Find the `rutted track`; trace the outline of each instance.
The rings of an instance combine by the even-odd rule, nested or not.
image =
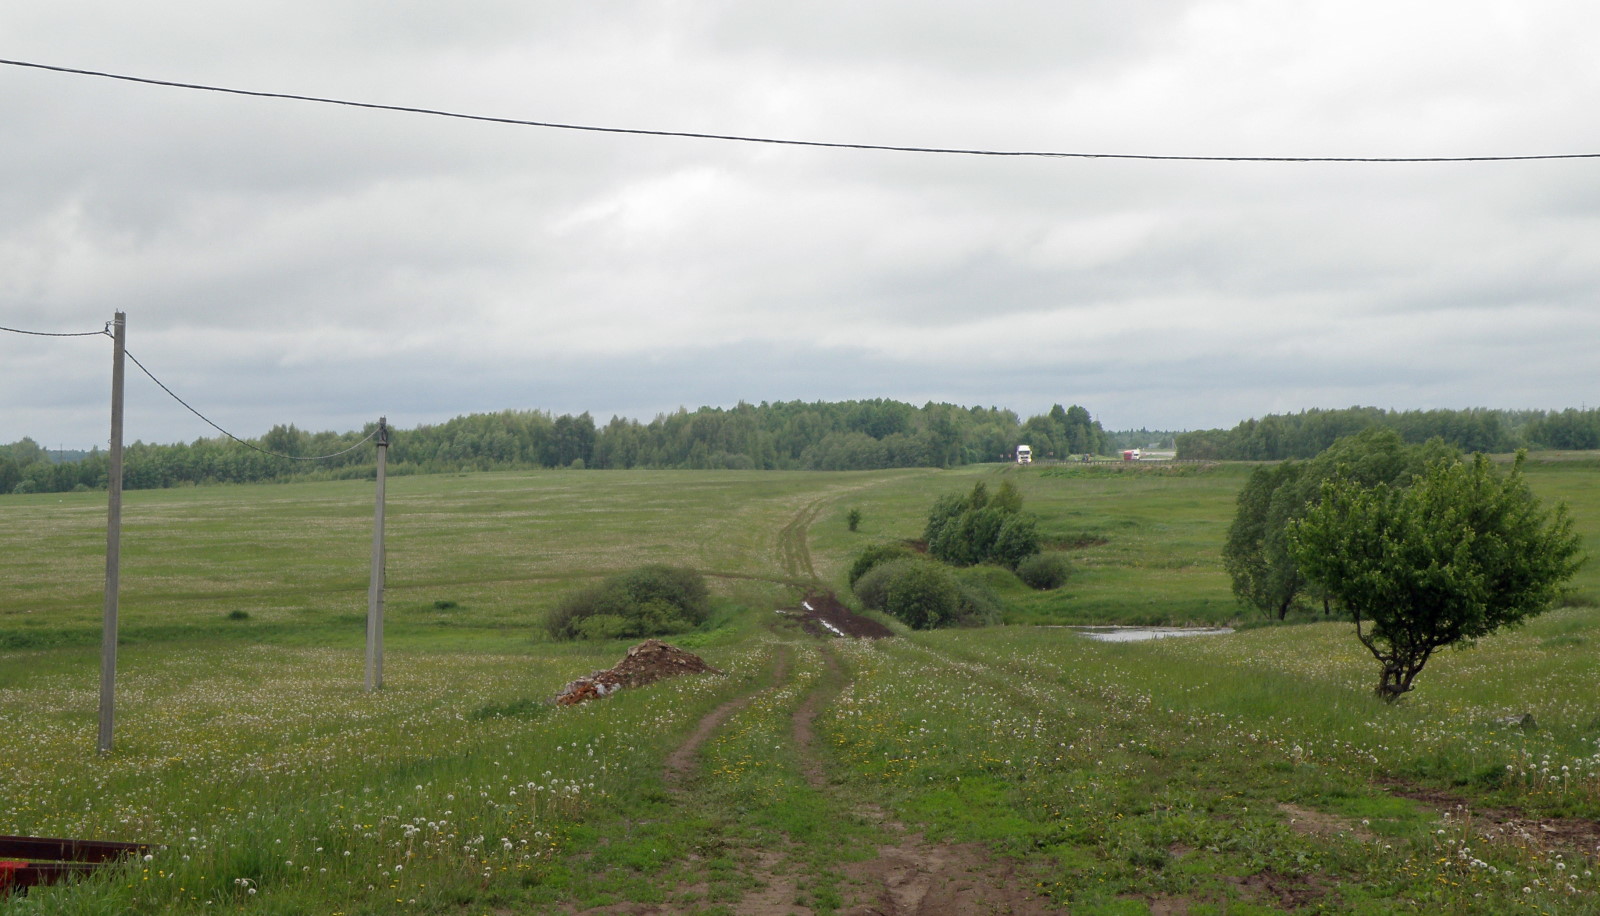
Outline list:
[[[774,652],[771,675],[764,687],[723,704],[704,717],[689,738],[668,757],[665,773],[669,791],[684,804],[692,803],[703,778],[693,775],[703,749],[731,720],[763,697],[773,697],[798,680],[810,683],[789,713],[789,735],[805,786],[821,800],[828,822],[877,824],[869,857],[854,861],[836,854],[842,850],[822,850],[831,863],[822,865],[843,896],[840,907],[830,909],[845,916],[951,916],[981,913],[1045,914],[1056,911],[1028,890],[1033,885],[1010,863],[996,861],[978,844],[933,844],[899,824],[872,798],[862,796],[863,788],[829,778],[826,754],[818,737],[816,722],[842,693],[851,689],[850,676],[833,639],[813,640],[791,630]],[[748,848],[740,858],[742,870],[757,887],[744,893],[732,911],[751,916],[808,916],[818,911],[799,902],[807,898],[804,889],[820,880],[814,850],[799,846]],[[681,911],[666,907],[650,906],[626,912],[661,916]]]
[[[670,791],[682,792],[686,781],[694,768],[696,756],[700,748],[727,719],[751,703],[757,694],[751,693],[723,703],[702,718],[688,738],[666,758],[664,779]],[[788,678],[791,654],[788,647],[782,647],[777,654],[772,675],[773,687],[781,686]]]
[[[786,525],[779,532],[777,540],[779,559],[785,571],[791,578],[817,580],[808,543],[808,529],[821,512],[826,500],[818,499],[809,503]]]

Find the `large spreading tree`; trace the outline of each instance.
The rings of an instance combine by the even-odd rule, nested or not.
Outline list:
[[[1469,462],[1438,458],[1408,485],[1366,484],[1352,475],[1335,474],[1323,483],[1320,499],[1289,525],[1289,542],[1300,571],[1340,603],[1356,624],[1357,636],[1382,666],[1377,693],[1390,702],[1412,689],[1413,681],[1438,647],[1469,643],[1502,627],[1515,625],[1550,608],[1565,580],[1581,565],[1580,542],[1564,506],[1546,510],[1528,488],[1521,473],[1521,453],[1509,473],[1501,473],[1481,454]]]
[[[1421,444],[1407,444],[1395,430],[1373,428],[1339,439],[1312,460],[1301,462],[1288,461],[1257,468],[1239,494],[1235,516],[1222,551],[1224,564],[1240,601],[1280,620],[1306,601],[1310,585],[1300,568],[1287,536],[1291,523],[1305,515],[1321,497],[1323,483],[1337,476],[1351,483],[1369,487],[1384,483],[1402,488],[1422,473],[1431,460],[1459,457],[1457,451],[1437,438]],[[1326,593],[1308,595],[1322,598],[1326,609]]]

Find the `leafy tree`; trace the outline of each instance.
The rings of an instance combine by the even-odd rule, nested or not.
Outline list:
[[[1307,584],[1287,538],[1288,526],[1319,500],[1323,482],[1337,475],[1370,487],[1382,482],[1401,487],[1423,471],[1430,459],[1456,457],[1456,451],[1438,439],[1419,445],[1407,445],[1396,430],[1374,427],[1339,439],[1311,461],[1258,468],[1241,491],[1223,551],[1224,565],[1231,577],[1234,593],[1242,602],[1280,620],[1302,602]]]
[[[1541,442],[1546,431],[1559,436],[1545,421],[1550,415],[1535,411],[1469,410],[1388,411],[1367,406],[1334,410],[1309,410],[1291,415],[1272,415],[1244,421],[1230,430],[1199,430],[1176,435],[1179,458],[1234,460],[1272,460],[1312,458],[1338,439],[1372,428],[1392,429],[1407,443],[1420,444],[1436,437],[1464,451],[1508,451],[1525,441]]]
[[[261,447],[274,454],[292,457],[299,457],[304,454],[306,435],[292,424],[285,426],[280,424],[273,427],[260,441]]]
[[[1236,513],[1222,551],[1224,566],[1231,578],[1233,590],[1239,601],[1284,620],[1304,585],[1297,565],[1287,549],[1286,523],[1297,508],[1294,503],[1304,466],[1290,462],[1256,468],[1238,496]]]
[[[1377,693],[1390,702],[1405,694],[1436,648],[1469,643],[1502,627],[1515,625],[1549,608],[1564,581],[1581,565],[1579,541],[1564,505],[1545,511],[1521,477],[1522,452],[1508,475],[1501,475],[1481,453],[1470,462],[1435,459],[1410,486],[1370,485],[1340,474],[1324,482],[1320,501],[1290,525],[1291,548],[1304,573],[1336,598],[1356,623],[1357,637],[1382,666]]]
[[[1041,542],[1034,516],[1019,511],[1009,514],[999,528],[985,559],[1015,570],[1020,563],[1040,552]]]
[[[930,556],[946,562],[963,566],[992,562],[1013,568],[1026,557],[1040,550],[1036,519],[1022,511],[1022,498],[1012,481],[1006,480],[991,498],[983,481],[978,481],[967,495],[951,494],[938,499],[930,511],[924,534]]]

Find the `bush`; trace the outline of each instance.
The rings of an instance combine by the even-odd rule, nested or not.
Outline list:
[[[999,624],[1002,620],[1004,603],[997,593],[987,584],[977,577],[957,576],[959,597],[957,610],[948,625],[962,627],[979,627]]]
[[[1049,590],[1057,588],[1064,584],[1071,572],[1071,565],[1067,558],[1059,553],[1040,553],[1028,557],[1016,566],[1016,575],[1027,585],[1038,590]]]
[[[879,564],[857,580],[854,592],[865,608],[885,612],[918,630],[944,626],[983,626],[999,623],[1002,617],[1003,602],[992,588],[983,581],[983,575],[958,574],[943,565],[917,555]]]
[[[1040,540],[1037,530],[1037,522],[1033,516],[1018,513],[1008,517],[1000,528],[986,559],[1014,569],[1030,557],[1038,555],[1040,551]]]
[[[617,575],[564,596],[546,619],[546,629],[553,638],[562,640],[579,639],[632,638],[677,633],[692,629],[708,620],[710,609],[709,594],[702,575],[693,570],[662,565],[647,565]]]
[[[884,611],[915,629],[932,629],[953,621],[957,615],[961,605],[961,592],[958,582],[949,571],[933,563],[912,561],[889,578]]]
[[[992,498],[980,480],[967,495],[947,495],[937,500],[930,511],[924,534],[930,555],[945,562],[964,566],[993,561],[1014,569],[1022,559],[1039,551],[1036,520],[1021,510],[1021,495],[1010,481],[1005,481]]]
[[[928,562],[919,558],[907,556],[875,565],[856,580],[853,591],[864,607],[872,610],[885,611],[887,607],[888,582],[911,564]]]
[[[877,544],[865,548],[853,563],[848,575],[848,583],[853,590],[858,581],[868,572],[881,564],[916,557],[916,553],[909,548],[899,544]]]

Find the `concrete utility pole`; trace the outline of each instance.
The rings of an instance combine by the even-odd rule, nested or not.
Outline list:
[[[384,535],[386,455],[388,444],[388,432],[385,418],[380,418],[376,438],[376,502],[369,590],[369,605],[366,631],[367,643],[365,687],[369,693],[383,687],[382,671],[383,603],[385,552]]]
[[[123,436],[124,366],[126,347],[126,313],[114,312],[113,329],[114,351],[108,479],[108,515],[98,742],[98,751],[103,755],[111,752],[113,741],[120,573],[120,532],[123,474]]]

